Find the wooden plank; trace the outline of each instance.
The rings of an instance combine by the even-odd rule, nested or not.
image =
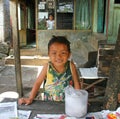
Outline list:
[[[109,48],[105,48],[103,49],[99,49],[99,55],[105,55],[105,56],[109,55],[113,55],[114,51],[115,50],[110,48],[108,49]]]
[[[99,62],[101,62],[105,60],[107,61],[111,61],[113,58],[114,57],[110,55],[106,57],[104,56],[99,56]]]
[[[98,68],[101,67],[109,67],[111,63],[111,61],[107,60],[105,62],[105,60],[101,62],[99,62],[99,64]]]
[[[86,90],[90,88],[99,83],[107,79],[105,78],[101,78],[103,79],[99,79],[91,84],[90,83],[87,87],[83,88]]]
[[[99,75],[104,75],[109,76],[110,65],[113,59],[114,50],[115,48],[115,44],[100,43],[99,42],[98,56],[98,75],[101,76]]]
[[[107,42],[105,43],[98,43],[100,49],[101,48],[107,48],[105,49],[109,48],[114,49],[115,48],[115,44],[111,43],[113,44],[108,44]]]
[[[14,49],[15,63],[15,72],[16,80],[17,92],[18,92],[20,97],[24,96],[23,95],[22,82],[21,68],[20,55],[20,51],[19,44],[20,46],[19,42],[19,38],[18,25],[18,0],[17,0],[14,2],[14,6],[13,4],[15,11],[14,9],[15,13],[13,15],[13,19],[12,19],[14,24],[13,25],[13,39]]]
[[[104,100],[104,95],[103,97],[91,98],[88,99],[88,102],[102,102],[103,104]]]

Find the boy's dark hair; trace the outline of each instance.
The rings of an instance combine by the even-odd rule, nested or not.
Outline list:
[[[48,17],[49,16],[53,16],[54,19],[54,14],[53,13],[49,13]]]
[[[53,36],[49,42],[48,45],[48,51],[49,53],[50,46],[54,43],[58,43],[65,44],[67,47],[69,52],[71,52],[70,47],[70,43],[65,36]]]

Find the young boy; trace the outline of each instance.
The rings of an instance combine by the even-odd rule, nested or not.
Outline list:
[[[19,99],[19,104],[27,104],[25,105],[31,104],[35,97],[43,81],[46,81],[45,85],[44,100],[60,101],[64,101],[64,89],[66,86],[71,85],[76,89],[80,89],[80,88],[77,71],[74,63],[70,61],[69,62],[69,58],[71,54],[70,47],[70,43],[65,37],[61,36],[53,36],[53,38],[49,41],[48,46],[48,53],[50,60],[47,64],[45,64],[35,83],[33,87],[30,95],[29,98],[23,98]]]
[[[53,22],[55,22],[54,19],[53,15],[51,14],[49,14],[49,18],[46,22],[46,26],[48,30],[53,30],[54,28],[55,23]]]

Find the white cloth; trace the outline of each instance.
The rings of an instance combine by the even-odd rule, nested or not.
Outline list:
[[[106,77],[98,76],[98,68],[97,67],[93,67],[91,68],[79,68],[79,71],[81,75],[80,78],[91,79],[105,78]]]
[[[47,20],[47,29],[50,30],[54,29],[54,20],[50,21],[52,20]]]

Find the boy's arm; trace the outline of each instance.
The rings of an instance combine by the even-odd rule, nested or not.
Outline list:
[[[30,94],[29,99],[32,100],[34,99],[41,85],[45,79],[46,77],[48,64],[44,65],[44,66],[41,72],[37,78],[37,79],[33,86],[32,90]]]
[[[71,68],[72,72],[71,70],[72,74],[72,75],[74,83],[74,88],[77,89],[81,89],[81,86],[80,86],[78,73],[75,65],[72,61],[71,64]]]
[[[45,64],[43,68],[36,81],[34,84],[30,94],[29,98],[20,98],[18,102],[20,104],[26,104],[27,105],[32,103],[40,87],[40,86],[45,79],[46,77],[47,70],[48,64]]]

